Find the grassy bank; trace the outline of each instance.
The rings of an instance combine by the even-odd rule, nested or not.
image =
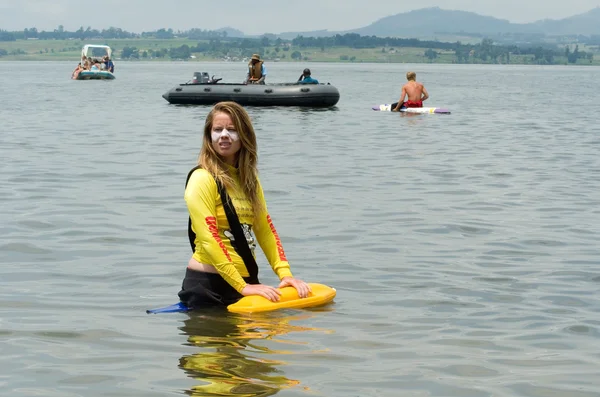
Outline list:
[[[108,44],[113,50],[113,58],[119,61],[123,48],[128,47],[134,47],[139,50],[140,60],[149,61],[173,61],[169,56],[158,58],[147,55],[162,49],[166,51],[186,45],[190,47],[198,46],[198,40],[180,39],[170,39],[166,40],[154,39],[110,39],[108,40],[90,40],[85,42],[77,40],[20,40],[9,42],[0,42],[0,50],[4,50],[8,55],[0,56],[0,60],[9,61],[71,61],[75,64],[80,58],[81,47],[85,44]],[[269,46],[261,48],[260,52],[263,58],[270,61],[352,62],[397,63],[456,63],[457,58],[454,52],[434,49],[435,57],[426,57],[427,48],[400,47],[394,48],[366,48],[334,47],[322,48],[282,47]],[[190,62],[233,60],[241,60],[244,51],[238,48],[231,48],[226,51],[222,50],[210,52],[192,52],[194,58],[186,59]],[[504,59],[500,63],[521,64],[537,64],[532,55],[512,55],[508,60]],[[580,60],[578,64],[587,65],[600,65],[600,59],[590,62],[586,60]],[[553,60],[557,64],[566,64],[566,58],[557,57]],[[471,58],[467,63],[484,63],[477,59]]]

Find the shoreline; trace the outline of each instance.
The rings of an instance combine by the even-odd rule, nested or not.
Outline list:
[[[567,66],[600,67],[600,62],[571,64],[568,63],[538,64],[523,62],[499,63],[471,62],[467,63],[449,62],[402,61],[387,61],[365,60],[344,61],[334,60],[311,60],[299,61],[281,60],[277,61],[269,59],[263,59],[267,62],[272,63],[297,64],[302,64],[308,62],[312,63],[339,64],[425,64],[448,65],[482,65],[497,66],[501,65],[506,66]],[[247,64],[242,61],[231,61],[220,59],[186,60],[160,59],[151,59],[129,60],[118,58],[113,58],[114,61],[120,63],[188,63],[192,64],[213,63],[234,63]],[[15,57],[0,57],[0,63],[19,62],[27,63],[38,62],[48,62],[53,63],[70,62],[77,66],[78,61],[70,59],[33,58],[31,57],[25,58]]]
[[[64,61],[73,62],[75,67],[79,61],[83,44],[108,44],[113,50],[113,59],[117,62],[226,62],[242,62],[248,58],[247,53],[260,53],[262,58],[268,62],[301,63],[305,62],[324,63],[380,63],[403,64],[502,65],[534,65],[538,66],[559,65],[594,66],[600,65],[600,59],[580,59],[571,64],[565,56],[556,56],[550,61],[541,60],[530,54],[515,54],[511,53],[491,59],[483,60],[472,54],[467,55],[467,59],[459,59],[455,50],[412,47],[393,47],[389,46],[364,48],[342,47],[304,47],[292,45],[272,45],[243,50],[233,46],[218,51],[206,50],[202,52],[195,51],[194,45],[199,45],[197,41],[186,39],[124,39],[96,40],[84,42],[76,40],[21,40],[0,42],[0,61],[45,62]],[[186,47],[185,57],[179,50]],[[127,51],[127,57],[121,56]]]

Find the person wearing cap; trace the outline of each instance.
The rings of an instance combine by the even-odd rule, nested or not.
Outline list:
[[[250,61],[248,65],[248,69],[249,69],[245,83],[246,84],[265,84],[265,79],[267,75],[266,67],[264,66],[264,62],[260,60],[259,54],[253,54]]]
[[[301,76],[299,77],[298,82],[300,84],[319,84],[318,80],[311,77],[311,73],[310,69],[306,68],[305,68]]]

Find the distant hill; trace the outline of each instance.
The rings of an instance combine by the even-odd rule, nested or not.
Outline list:
[[[430,35],[435,32],[457,32],[461,31],[474,33],[491,34],[513,30],[511,22],[492,17],[484,16],[471,12],[448,10],[444,10],[437,7],[416,10],[383,18],[365,27],[348,31],[348,33],[357,33],[361,35],[388,36],[408,36],[417,37],[426,35]]]
[[[221,32],[225,32],[227,33],[227,37],[232,37],[241,38],[245,37],[244,33],[242,31],[235,29],[231,27],[226,27],[218,29],[215,30]]]
[[[585,13],[558,20],[543,20],[525,24],[512,23],[507,20],[500,19],[471,12],[452,10],[445,10],[438,7],[432,8],[425,8],[382,18],[365,27],[344,31],[331,31],[323,30],[308,32],[285,32],[278,35],[285,39],[291,39],[301,35],[307,37],[325,37],[337,34],[356,33],[362,35],[384,37],[402,37],[413,38],[430,37],[438,32],[449,33],[463,33],[491,35],[511,33],[516,34],[577,35],[600,35],[600,6]]]
[[[550,35],[568,35],[577,34],[590,36],[600,34],[600,7],[596,7],[588,12],[559,20],[544,20],[535,22],[531,24],[533,26],[541,32]]]
[[[323,30],[312,31],[290,32],[284,32],[277,35],[279,37],[283,39],[293,39],[298,36],[311,37],[327,37],[334,36],[337,34],[344,34],[340,31],[330,31],[325,29]]]

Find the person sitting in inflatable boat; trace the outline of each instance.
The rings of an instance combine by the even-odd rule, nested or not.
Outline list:
[[[305,68],[302,74],[299,78],[297,82],[300,84],[319,84],[318,80],[311,77],[311,73],[310,69],[306,68]]]
[[[267,75],[267,71],[263,61],[260,60],[259,54],[253,54],[250,61],[248,65],[249,70],[246,77],[245,84],[265,84],[265,79]]]

